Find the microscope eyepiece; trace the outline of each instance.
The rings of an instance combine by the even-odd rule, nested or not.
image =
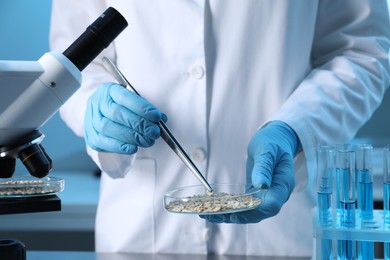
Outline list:
[[[96,58],[101,51],[105,48],[126,28],[128,24],[124,17],[115,9],[110,6],[105,12],[94,21],[78,39],[65,50],[63,54],[81,71],[91,62]]]

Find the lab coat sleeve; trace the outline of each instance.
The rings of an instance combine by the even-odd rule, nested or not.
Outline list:
[[[293,128],[299,137],[304,153],[299,154],[296,159],[296,168],[303,168],[298,162],[306,162],[307,176],[297,176],[299,186],[314,183],[316,170],[316,160],[315,153],[316,146],[324,144],[337,144],[350,142],[358,130],[371,116],[380,104],[386,90],[390,83],[388,54],[390,46],[390,27],[387,3],[383,0],[363,0],[359,1],[349,0],[337,1],[325,0],[320,2],[316,27],[312,50],[312,69],[272,119],[284,121]],[[303,155],[306,160],[302,160]]]
[[[79,1],[57,0],[52,2],[52,9],[50,33],[50,47],[52,51],[62,52],[85,31],[87,27],[101,15],[107,8],[105,1],[99,0],[87,0]],[[109,47],[104,50],[92,63],[88,65],[82,73],[83,77],[82,85],[79,89],[60,109],[60,116],[70,129],[78,136],[84,137],[84,116],[88,99],[100,83],[115,81],[104,68],[100,62],[102,57],[106,56],[115,61],[115,53],[114,42]],[[99,152],[87,147],[87,152],[102,171],[107,173],[114,178],[123,177],[129,169],[134,159],[134,155],[122,155]]]

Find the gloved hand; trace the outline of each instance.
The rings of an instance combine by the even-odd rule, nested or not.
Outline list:
[[[206,215],[200,216],[212,223],[235,223],[242,224],[259,222],[264,219],[274,216],[278,213],[283,205],[288,199],[295,185],[294,172],[294,164],[293,160],[300,144],[297,136],[293,130],[286,124],[280,121],[273,121],[261,129],[258,130],[252,138],[248,146],[248,156],[246,166],[246,170],[247,184],[251,184],[256,188],[268,188],[264,200],[261,205],[252,210],[236,213],[226,214]]]
[[[160,129],[156,123],[161,120],[166,121],[166,116],[146,100],[131,91],[116,83],[102,83],[96,90],[88,100],[84,122],[84,130],[86,143],[94,150],[101,151],[125,154],[131,154],[136,153],[139,147],[148,147],[152,146],[160,135]]]

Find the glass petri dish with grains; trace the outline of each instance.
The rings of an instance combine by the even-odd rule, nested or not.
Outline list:
[[[0,180],[0,199],[3,198],[18,198],[40,196],[46,196],[61,192],[64,190],[64,180],[60,178],[54,177],[50,177],[38,178],[30,176],[17,176],[19,177],[6,178]]]
[[[164,208],[168,211],[173,213],[194,214],[203,215],[232,213],[251,210],[259,206],[263,201],[265,193],[265,189],[257,189],[250,185],[242,184],[210,184],[213,189],[213,194],[208,194],[203,185],[188,186],[175,189],[169,191],[164,194]]]

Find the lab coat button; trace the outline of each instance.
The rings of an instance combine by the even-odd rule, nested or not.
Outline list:
[[[193,68],[192,66],[190,73],[192,77],[196,79],[200,79],[203,78],[204,74],[204,70],[202,66],[194,66]]]
[[[194,160],[198,162],[202,162],[206,159],[206,155],[205,151],[201,148],[195,148],[197,149],[193,149],[190,153],[190,157]]]

